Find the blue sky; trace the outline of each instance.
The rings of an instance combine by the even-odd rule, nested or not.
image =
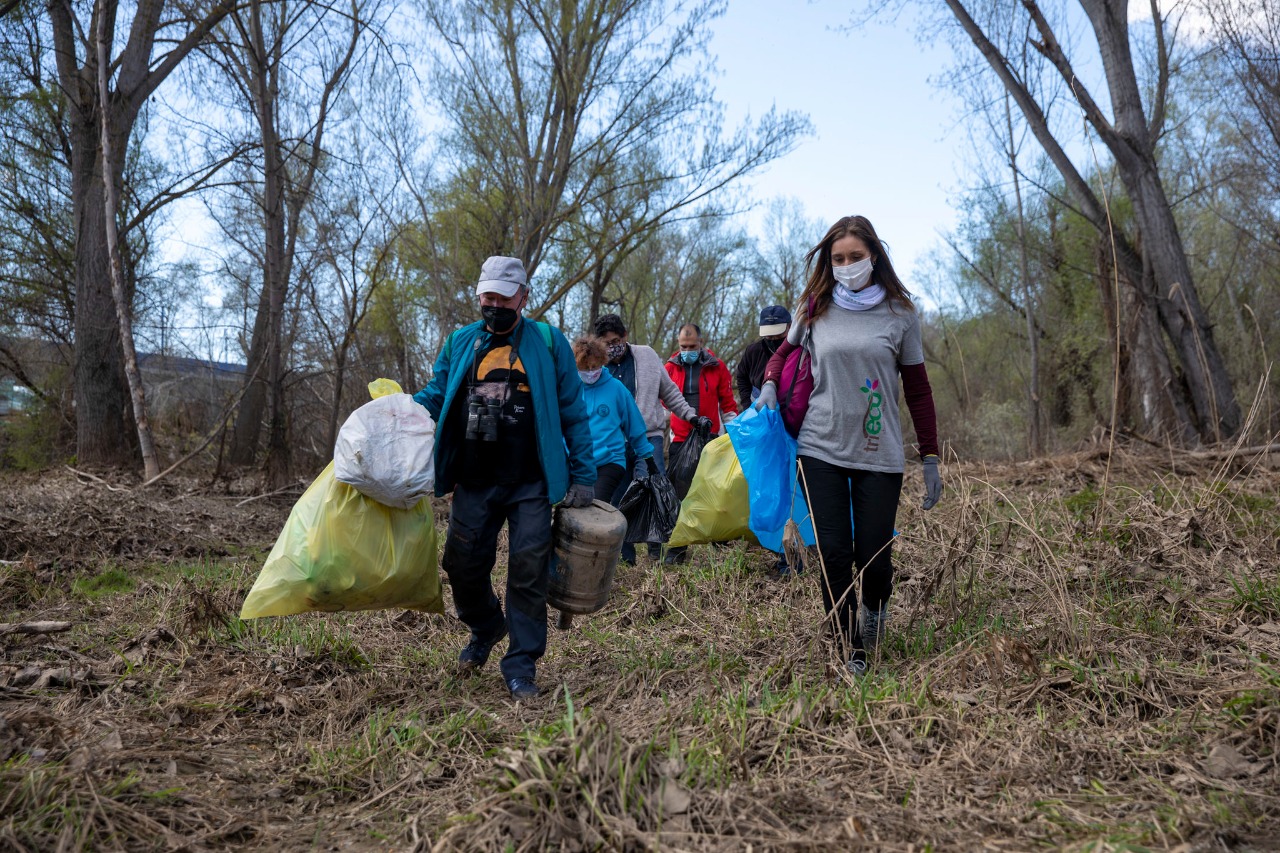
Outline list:
[[[951,229],[956,219],[948,201],[958,184],[965,134],[957,129],[958,103],[948,91],[929,82],[952,62],[949,47],[919,44],[914,26],[905,16],[896,23],[847,28],[852,10],[863,5],[845,0],[731,0],[726,16],[716,21],[710,52],[718,57],[717,95],[727,108],[730,126],[749,114],[757,117],[773,105],[808,113],[816,134],[754,181],[753,194],[761,203],[774,196],[794,196],[804,202],[808,215],[829,223],[842,215],[860,213],[872,220],[909,288],[919,292],[918,265],[927,249],[938,242],[938,231]]]

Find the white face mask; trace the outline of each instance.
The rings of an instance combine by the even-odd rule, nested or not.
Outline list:
[[[832,273],[836,280],[851,290],[855,292],[865,287],[870,278],[874,264],[869,256],[852,264],[832,267]]]
[[[580,380],[586,384],[591,385],[598,381],[601,376],[603,368],[596,368],[598,369],[583,371],[585,370],[579,370]]]

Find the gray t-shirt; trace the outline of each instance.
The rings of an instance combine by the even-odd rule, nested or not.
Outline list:
[[[888,299],[867,311],[851,311],[833,304],[809,327],[806,310],[798,307],[788,339],[792,344],[805,345],[813,357],[814,388],[798,440],[800,454],[811,456],[841,467],[886,472],[904,471],[903,435],[899,415],[900,380],[898,366],[923,363],[924,357],[918,313]]]

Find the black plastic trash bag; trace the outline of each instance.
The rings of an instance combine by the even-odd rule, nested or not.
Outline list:
[[[675,445],[668,467],[667,475],[675,489],[677,496],[682,500],[687,494],[696,472],[703,449],[711,439],[708,431],[693,427],[685,441]]]
[[[661,543],[667,541],[676,524],[680,508],[680,500],[671,481],[660,473],[632,481],[619,503],[619,508],[628,521],[628,528],[625,539],[625,543]]]

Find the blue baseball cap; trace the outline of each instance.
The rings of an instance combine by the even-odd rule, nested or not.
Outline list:
[[[786,332],[792,320],[790,313],[785,307],[778,305],[765,307],[761,312],[759,322],[760,326],[759,331],[761,337],[768,337],[782,334]]]

